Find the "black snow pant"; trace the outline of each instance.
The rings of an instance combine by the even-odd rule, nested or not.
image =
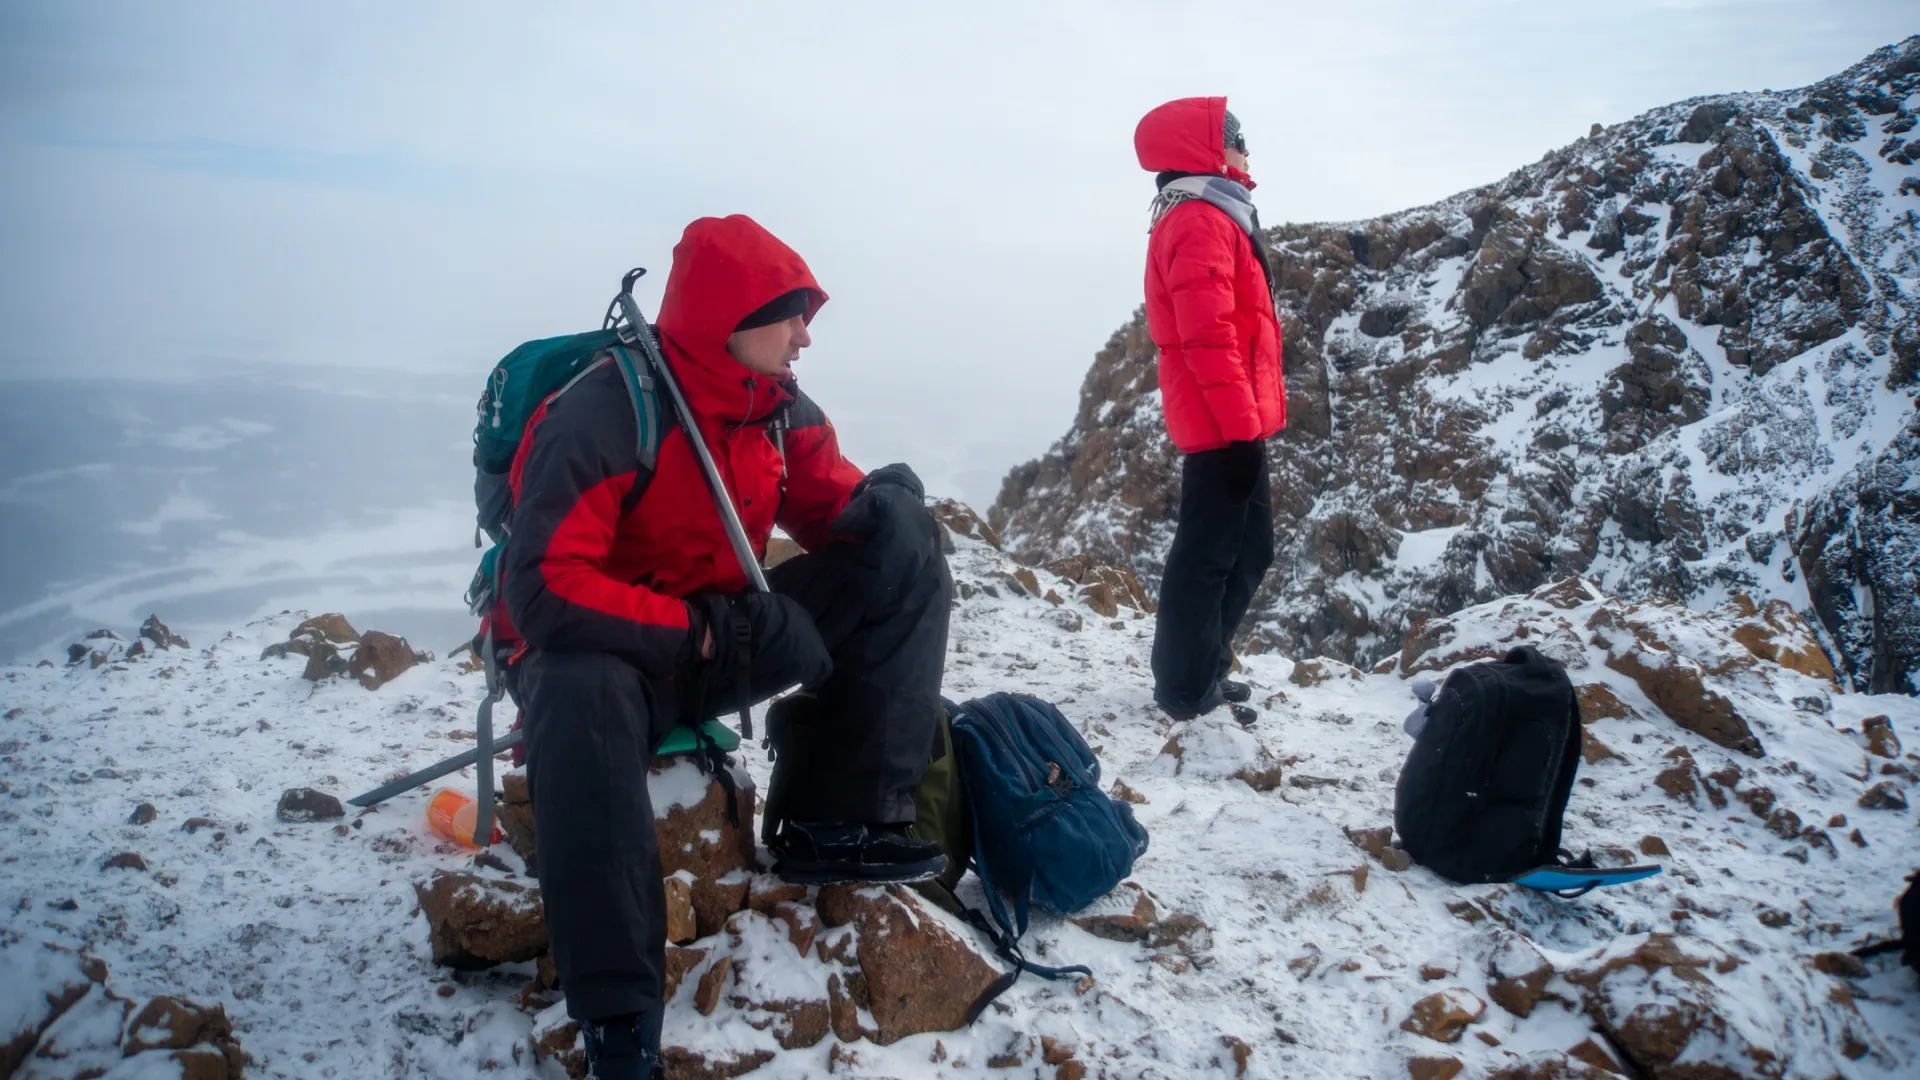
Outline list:
[[[536,819],[537,868],[553,960],[573,1019],[598,1020],[633,1013],[658,1015],[662,1007],[665,939],[664,891],[647,778],[653,752],[675,724],[737,710],[740,678],[728,652],[671,680],[649,680],[627,661],[608,653],[535,650],[514,666],[528,741],[527,773]],[[908,575],[889,574],[888,552],[846,543],[788,560],[768,575],[774,591],[790,595],[811,615],[819,635],[758,626],[748,671],[755,702],[794,685],[812,685],[823,704],[814,731],[818,769],[800,794],[804,819],[913,821],[913,794],[930,756],[936,729],[952,587],[945,559],[937,553]]]
[[[1204,712],[1223,704],[1219,685],[1232,666],[1231,641],[1273,557],[1272,516],[1267,467],[1263,456],[1250,496],[1236,501],[1223,467],[1225,450],[1187,454],[1182,467],[1182,491],[1175,534],[1162,581],[1151,667],[1155,681],[1155,702],[1168,711],[1184,715]]]

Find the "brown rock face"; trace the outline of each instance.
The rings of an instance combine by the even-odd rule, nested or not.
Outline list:
[[[1601,683],[1583,683],[1576,686],[1581,722],[1590,724],[1599,719],[1629,719],[1635,716],[1633,710],[1618,698],[1612,689]]]
[[[1488,972],[1488,993],[1495,1003],[1508,1012],[1523,1019],[1529,1017],[1539,1002],[1548,996],[1547,987],[1555,974],[1554,966],[1533,946],[1522,937],[1505,937],[1493,955]]]
[[[1739,1028],[1726,1020],[1727,1007],[1714,977],[1732,972],[1742,960],[1696,938],[1656,933],[1637,940],[1627,939],[1599,951],[1564,977],[1583,989],[1582,1004],[1586,1014],[1637,1071],[1656,1080],[1726,1080],[1749,1076],[1779,1076],[1779,1062],[1770,1050],[1747,1043]]]
[[[1409,1080],[1452,1080],[1462,1072],[1465,1064],[1458,1059],[1450,1057],[1416,1057],[1408,1061]]]
[[[1001,549],[1001,540],[994,528],[965,504],[951,498],[940,498],[933,502],[930,509],[935,519],[954,535],[979,540],[996,549]]]
[[[19,1025],[14,1032],[0,1032],[11,1040],[0,1045],[0,1076],[10,1077],[34,1050],[44,1032],[79,1001],[107,978],[107,965],[97,959],[46,945],[36,954],[30,955],[26,962],[40,976],[36,981],[46,988],[40,995],[23,995],[19,1013],[15,1017]],[[29,944],[18,947],[33,949]]]
[[[1892,729],[1890,719],[1884,714],[1863,719],[1862,730],[1867,743],[1867,749],[1870,754],[1886,759],[1897,759],[1902,752],[1902,744]]]
[[[693,903],[693,881],[690,875],[683,872],[665,876],[664,887],[666,918],[666,939],[674,944],[687,944],[698,936]]]
[[[1903,790],[1894,781],[1881,781],[1871,787],[1860,796],[1857,804],[1864,809],[1905,811],[1909,805]]]
[[[1127,942],[1145,942],[1152,935],[1159,920],[1158,908],[1150,896],[1135,882],[1124,882],[1111,895],[1099,902],[1095,913],[1072,917],[1070,921],[1094,936],[1109,940]],[[1130,895],[1131,909],[1109,912],[1108,907],[1124,907]]]
[[[1608,666],[1631,677],[1645,694],[1680,727],[1700,735],[1721,746],[1755,757],[1765,756],[1761,744],[1728,699],[1704,685],[1697,665],[1680,657],[1639,649],[1628,649],[1608,657]]]
[[[1462,988],[1449,988],[1423,998],[1415,1003],[1409,1016],[1400,1025],[1402,1029],[1433,1040],[1445,1043],[1457,1042],[1471,1024],[1485,1014],[1486,1004],[1476,996]]]
[[[1739,614],[1739,622],[1732,631],[1733,638],[1759,658],[1837,686],[1836,675],[1831,662],[1812,631],[1786,602],[1775,599],[1758,609],[1746,595],[1735,595],[1730,602],[1730,608]]]
[[[306,636],[310,630],[321,639],[337,645],[352,644],[360,639],[360,633],[355,630],[345,616],[339,613],[329,613],[307,619],[297,626],[289,635],[290,639]]]
[[[1102,564],[1084,554],[1048,563],[1047,570],[1079,586],[1078,594],[1095,612],[1107,618],[1116,618],[1123,606],[1149,614],[1156,610],[1155,605],[1132,570],[1125,567]]]
[[[1363,674],[1351,666],[1330,658],[1320,657],[1298,661],[1288,679],[1295,685],[1309,687],[1337,680],[1357,681],[1363,678]]]
[[[156,614],[151,614],[139,628],[139,636],[152,643],[153,647],[159,649],[188,648],[189,644],[185,638],[172,632],[159,618]]]
[[[753,867],[755,790],[743,773],[737,775],[736,811],[740,825],[735,826],[727,815],[727,795],[717,782],[710,782],[698,804],[676,808],[654,822],[664,875],[672,875],[684,870],[693,876],[692,897],[697,933],[701,937],[721,931],[729,916],[745,907]],[[670,760],[656,763],[653,770],[656,781],[665,770],[692,768],[690,762]],[[707,838],[718,833],[718,841]]]
[[[548,942],[537,891],[511,881],[498,880],[469,873],[436,870],[428,883],[415,885],[422,913],[428,921],[434,963],[464,970],[484,968],[495,964],[531,961],[546,951]]]
[[[348,663],[349,672],[369,690],[376,689],[394,679],[419,662],[420,658],[405,640],[379,631],[369,631],[361,638]]]
[[[502,796],[495,804],[496,820],[514,851],[525,861],[530,872],[535,872],[536,847],[533,811],[525,773],[517,769],[501,774]]]
[[[1000,975],[996,968],[945,927],[939,917],[904,890],[836,885],[821,888],[817,906],[823,922],[830,927],[853,925],[859,934],[858,960],[877,1027],[873,1041],[884,1045],[921,1032],[956,1030],[963,1026],[970,1006]]]

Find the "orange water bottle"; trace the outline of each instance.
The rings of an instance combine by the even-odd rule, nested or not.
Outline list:
[[[450,788],[444,788],[435,793],[427,806],[427,819],[430,830],[437,836],[468,848],[475,848],[473,841],[478,809],[476,799],[464,792]],[[496,844],[502,840],[503,835],[496,822],[492,827],[490,841]]]

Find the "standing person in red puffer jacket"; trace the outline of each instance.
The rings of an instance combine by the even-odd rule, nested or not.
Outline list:
[[[1145,280],[1147,325],[1159,353],[1159,382],[1169,434],[1184,456],[1177,528],[1163,577],[1152,663],[1157,704],[1180,720],[1227,705],[1241,724],[1254,723],[1250,686],[1226,678],[1232,661],[1231,641],[1274,554],[1265,441],[1286,424],[1280,341],[1266,242],[1252,204],[1246,141],[1223,96],[1173,100],[1150,111],[1136,127],[1135,146],[1140,166],[1158,175]]]

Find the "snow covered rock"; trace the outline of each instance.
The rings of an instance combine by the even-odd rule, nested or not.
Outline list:
[[[973,935],[950,923],[950,918],[899,887],[864,887],[839,885],[822,887],[816,904],[822,920],[828,928],[852,927],[855,936],[854,957],[860,978],[842,980],[853,987],[852,1000],[874,1019],[873,1041],[884,1045],[921,1032],[953,1031],[962,1027],[973,1002],[1001,976],[999,970],[968,943]]]
[[[537,889],[512,881],[479,874],[436,870],[426,884],[416,884],[420,910],[428,923],[433,962],[458,969],[474,969],[535,959],[547,950],[548,940]]]

